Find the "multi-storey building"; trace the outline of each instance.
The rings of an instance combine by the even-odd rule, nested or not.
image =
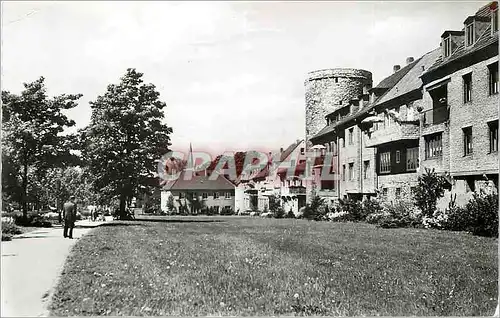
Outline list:
[[[457,203],[465,203],[476,188],[497,189],[498,177],[498,19],[496,2],[484,7],[464,21],[464,29],[460,31],[447,31],[443,33],[440,48],[431,51],[416,60],[408,57],[406,67],[394,66],[394,73],[380,82],[376,87],[369,89],[367,85],[360,89],[358,84],[353,82],[349,101],[336,104],[332,111],[325,115],[326,126],[321,130],[317,130],[317,113],[325,113],[325,95],[332,101],[340,100],[345,96],[340,89],[333,90],[327,85],[316,85],[306,90],[306,116],[312,119],[305,123],[314,125],[307,132],[318,131],[307,139],[314,145],[322,145],[333,158],[331,170],[337,177],[335,182],[319,180],[320,167],[314,170],[316,176],[312,187],[320,196],[334,200],[347,197],[359,199],[379,194],[391,200],[411,192],[424,168],[432,168],[448,177],[450,191],[443,202],[448,202],[451,194],[457,194]],[[314,111],[315,104],[319,104],[320,111]],[[327,92],[317,93],[321,87]]]
[[[456,194],[457,203],[462,204],[468,201],[472,193],[481,189],[492,190],[498,187],[498,107],[499,103],[498,86],[498,4],[494,2],[483,7],[473,15],[464,19],[464,28],[459,31],[447,30],[441,36],[441,46],[440,55],[434,64],[421,75],[424,87],[420,148],[421,167],[431,168],[450,177],[451,194]]]
[[[394,66],[392,74],[383,80],[375,87],[363,90],[361,94],[351,99],[346,103],[325,116],[326,120],[326,126],[310,139],[313,144],[323,145],[326,151],[331,157],[325,156],[326,165],[331,167],[331,173],[336,176],[329,180],[321,180],[320,174],[324,174],[325,170],[321,171],[320,167],[314,170],[315,178],[312,187],[316,189],[317,194],[333,203],[339,199],[348,197],[359,199],[376,195],[378,190],[378,182],[377,173],[379,169],[377,150],[378,146],[385,147],[392,139],[383,139],[385,135],[382,129],[389,126],[393,119],[385,113],[386,108],[390,106],[395,108],[404,100],[400,93],[396,93],[393,89],[408,73],[417,63],[410,57],[406,66],[402,68],[398,65]],[[385,124],[374,127],[380,127],[379,132],[365,134],[366,129],[373,127],[373,120],[381,121]],[[374,118],[378,111],[382,113],[382,118]],[[418,136],[413,137],[418,141]]]

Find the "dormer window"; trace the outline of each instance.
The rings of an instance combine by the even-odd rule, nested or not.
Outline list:
[[[466,45],[468,46],[472,46],[474,43],[474,24],[473,22],[467,25],[466,26]]]
[[[445,57],[449,57],[451,53],[451,39],[448,35],[448,37],[444,39],[444,55]]]

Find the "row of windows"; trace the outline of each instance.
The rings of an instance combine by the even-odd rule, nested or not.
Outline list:
[[[225,199],[231,199],[232,195],[230,192],[221,193],[217,192],[215,192],[213,193],[213,197],[214,199],[218,199],[222,196],[224,196]],[[182,192],[179,193],[179,198],[181,199],[186,198],[186,194]],[[205,192],[203,193],[202,194],[202,199],[208,199],[209,194]],[[197,197],[199,196],[198,193],[193,193],[193,197]]]
[[[394,189],[395,195],[395,197],[399,197],[400,196],[402,192],[402,188],[400,187],[398,187]],[[386,187],[382,188],[382,195],[383,197],[387,197],[388,195],[388,189],[389,188]],[[410,187],[409,189],[409,193],[410,195],[414,195],[416,192],[416,187]]]
[[[498,65],[498,61],[488,66],[488,69],[489,95],[493,95],[498,94],[499,90],[499,82]],[[473,89],[472,80],[472,72],[462,76],[463,86],[463,99],[464,103],[472,102],[472,87]]]
[[[442,156],[442,133],[438,133],[426,136],[425,137],[425,158],[428,159]],[[489,123],[488,124],[489,149],[489,153],[498,152],[498,121],[494,121]],[[473,154],[473,131],[472,126],[468,127],[462,128],[463,146],[463,154],[464,156]]]
[[[406,149],[406,171],[415,171],[419,166],[419,147],[410,148]],[[380,161],[379,159],[380,165],[380,173],[390,173],[392,166],[391,157],[391,153],[392,152],[389,151],[380,153]],[[401,151],[397,150],[395,153],[395,160],[396,164],[401,163]]]

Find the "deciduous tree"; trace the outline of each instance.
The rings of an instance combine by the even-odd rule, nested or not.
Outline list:
[[[157,181],[155,161],[169,151],[171,128],[164,123],[164,109],[167,105],[159,99],[159,94],[153,84],[143,84],[143,74],[133,69],[128,69],[119,84],[113,84],[109,85],[105,94],[98,97],[91,105],[92,111],[91,122],[88,127],[81,131],[81,137],[84,145],[83,156],[95,178],[94,188],[106,194],[118,196],[120,204],[120,217],[126,216],[126,204],[134,196],[150,189]]]
[[[75,125],[74,121],[69,119],[62,111],[77,107],[77,100],[83,95],[79,94],[64,94],[50,98],[46,95],[45,78],[41,77],[32,83],[25,83],[23,91],[18,95],[2,90],[2,156],[7,157],[8,169],[2,172],[2,181],[9,182],[5,186],[11,193],[12,197],[17,199],[23,210],[23,216],[27,218],[28,189],[30,181],[28,176],[30,169],[38,177],[43,176],[49,167],[63,166],[77,159],[71,152],[74,137],[70,135],[62,135],[64,129]]]

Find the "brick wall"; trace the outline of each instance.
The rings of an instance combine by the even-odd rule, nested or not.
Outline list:
[[[448,85],[448,102],[450,106],[450,173],[453,175],[468,174],[486,170],[493,171],[498,171],[498,153],[490,154],[489,147],[489,131],[487,123],[494,120],[498,120],[498,114],[499,94],[489,96],[489,80],[488,65],[498,61],[498,56],[481,62],[452,74],[450,83]],[[472,127],[472,139],[473,153],[464,157],[463,142],[463,134],[462,127]],[[462,76],[472,72],[472,100],[464,104],[463,97],[463,81]]]
[[[392,175],[382,175],[378,177],[378,188],[382,194],[383,188],[387,188],[387,200],[393,201],[402,197],[408,197],[411,193],[411,187],[417,186],[417,172],[412,173],[407,173]],[[396,196],[396,188],[400,188],[401,193],[399,197]]]

